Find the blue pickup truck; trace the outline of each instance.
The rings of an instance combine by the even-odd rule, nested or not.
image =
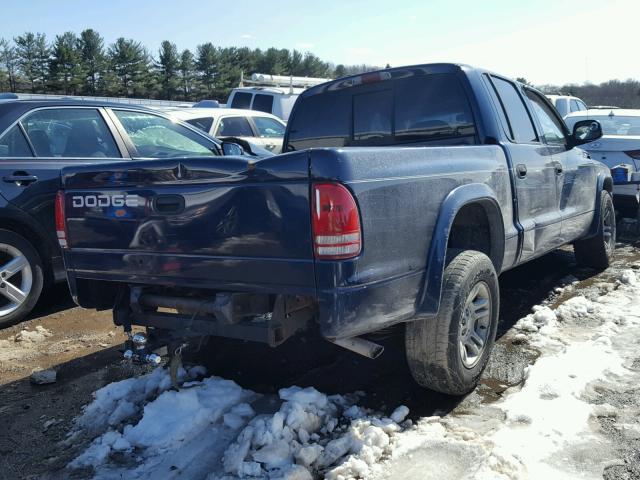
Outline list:
[[[297,101],[287,127],[283,154],[258,160],[247,156],[171,159],[64,168],[56,205],[56,224],[72,293],[79,306],[113,310],[115,323],[130,331],[132,325],[146,326],[150,339],[172,346],[201,336],[219,336],[279,345],[303,329],[316,329],[324,339],[374,359],[383,350],[366,335],[395,325],[404,330],[408,366],[418,385],[457,396],[474,388],[492,351],[499,314],[498,274],[571,242],[578,263],[598,269],[607,268],[615,245],[615,220],[611,197],[612,182],[609,170],[577,147],[602,135],[598,121],[577,122],[571,134],[553,107],[540,92],[490,72],[456,64],[432,64],[389,69],[338,79],[304,91]]]

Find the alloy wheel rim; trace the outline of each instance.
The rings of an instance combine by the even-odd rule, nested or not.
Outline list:
[[[29,262],[24,254],[17,248],[8,244],[0,243],[0,255],[2,259],[0,266],[0,318],[12,313],[20,307],[27,299],[31,291],[33,284],[33,273]]]
[[[603,213],[603,237],[605,248],[609,254],[613,249],[614,244],[615,240],[615,223],[613,217],[613,210],[610,204],[608,202]]]
[[[461,361],[466,368],[471,368],[475,367],[482,357],[485,350],[489,336],[492,313],[491,293],[487,284],[483,280],[474,285],[466,299],[460,322],[459,333],[459,349]]]

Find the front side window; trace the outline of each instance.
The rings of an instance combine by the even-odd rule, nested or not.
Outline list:
[[[241,137],[254,136],[253,132],[246,117],[225,117],[220,120],[217,130],[216,136],[225,137]]]
[[[158,158],[184,157],[191,156],[211,156],[215,155],[213,148],[214,144],[198,134],[183,126],[163,117],[143,112],[120,110],[113,110],[137,151],[137,155],[141,157]]]
[[[547,144],[560,145],[566,144],[566,140],[563,128],[561,122],[554,114],[551,109],[538,94],[530,90],[526,89],[525,92],[527,96],[531,101],[534,113],[538,120],[542,129],[542,136]]]
[[[507,127],[510,134],[510,138],[517,143],[531,143],[537,141],[537,136],[523,100],[518,92],[515,84],[497,77],[491,77],[494,86],[504,112],[505,117],[508,123]]]
[[[121,156],[112,135],[100,113],[96,109],[86,108],[50,108],[35,111],[24,118],[21,123],[35,151],[36,156],[41,157],[92,158],[120,158]]]
[[[273,96],[271,95],[260,94],[256,94],[253,101],[252,110],[265,112],[266,113],[272,113],[273,103]]]
[[[26,140],[22,131],[18,125],[16,125],[6,132],[0,140],[0,157],[32,157],[33,155]]]
[[[254,123],[259,133],[260,137],[280,137],[284,136],[285,130],[285,126],[281,123],[272,118],[262,117],[253,117]]]
[[[251,102],[252,98],[252,94],[245,92],[236,92],[233,97],[231,104],[231,108],[246,109],[250,109]]]
[[[206,133],[209,133],[213,122],[213,117],[205,117],[201,118],[184,120],[188,123],[198,128]]]

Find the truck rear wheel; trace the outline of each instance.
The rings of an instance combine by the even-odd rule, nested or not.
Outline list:
[[[600,222],[597,233],[594,237],[574,242],[574,252],[576,260],[579,265],[601,270],[608,268],[614,254],[616,237],[616,229],[615,212],[612,197],[608,191],[604,190],[601,195],[600,216]]]
[[[434,318],[414,321],[407,325],[405,335],[406,354],[411,374],[418,384],[429,389],[452,395],[464,395],[475,387],[487,363],[495,340],[499,311],[499,289],[497,275],[490,259],[483,253],[476,251],[464,251],[457,254],[446,266],[443,281],[442,297],[438,315]]]

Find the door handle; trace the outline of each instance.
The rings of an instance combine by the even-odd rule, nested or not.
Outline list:
[[[25,172],[15,172],[11,175],[3,176],[3,181],[7,183],[14,183],[19,186],[27,185],[37,181],[38,177],[34,175],[30,175]]]
[[[516,169],[518,177],[522,179],[526,177],[527,173],[527,169],[526,165],[522,164],[518,164],[516,167]]]
[[[554,168],[556,175],[561,175],[563,172],[563,167],[561,163],[557,162],[556,162],[554,166]]]

